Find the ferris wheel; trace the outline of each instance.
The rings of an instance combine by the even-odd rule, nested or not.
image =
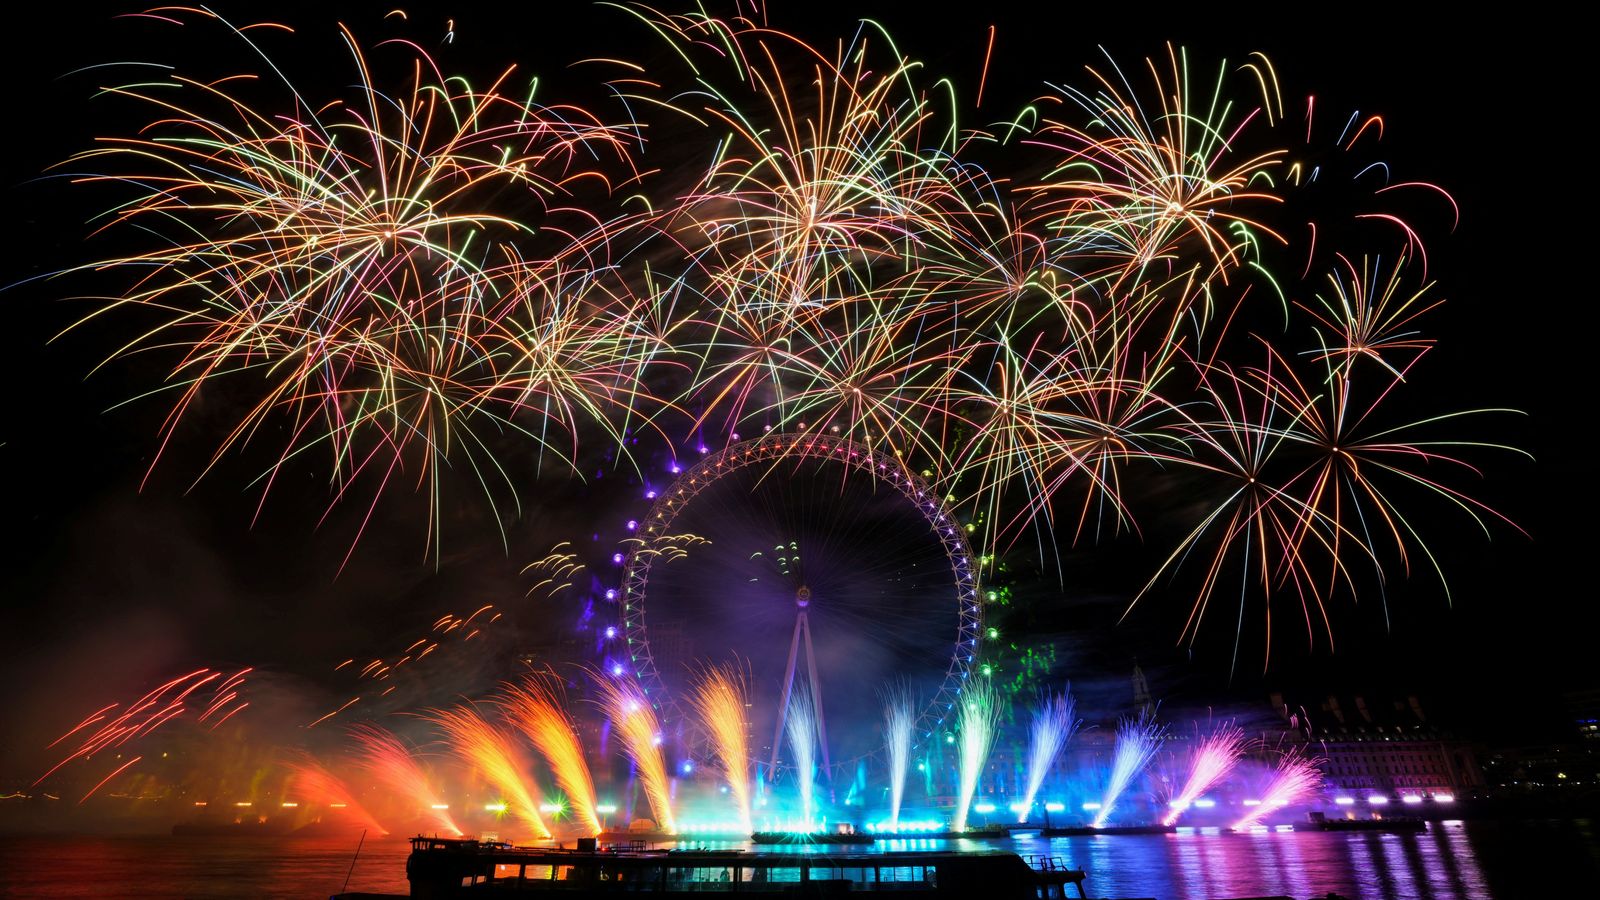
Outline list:
[[[750,670],[753,754],[773,772],[783,765],[782,736],[792,697],[804,694],[816,719],[823,768],[847,766],[879,748],[880,690],[889,681],[909,682],[922,700],[919,738],[946,724],[976,660],[982,618],[978,561],[957,518],[944,500],[896,458],[834,434],[786,433],[736,443],[704,457],[658,493],[626,555],[620,593],[628,663],[641,686],[670,723],[685,721],[677,701],[695,667],[736,662]]]

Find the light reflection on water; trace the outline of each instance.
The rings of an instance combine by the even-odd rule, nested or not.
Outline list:
[[[1405,834],[1260,831],[1242,834],[1188,831],[1169,835],[1128,835],[986,841],[920,839],[882,842],[872,847],[764,847],[769,851],[800,853],[1006,848],[1025,855],[1050,855],[1088,872],[1087,886],[1094,897],[1151,897],[1174,900],[1282,895],[1297,898],[1325,897],[1330,891],[1353,900],[1499,900],[1527,896],[1562,896],[1580,884],[1586,892],[1600,882],[1600,838],[1592,821],[1432,823],[1426,833]],[[367,841],[351,873],[354,841],[263,837],[205,838],[61,836],[0,838],[0,897],[324,897],[339,890],[350,873],[349,889],[405,894],[404,862],[410,846],[400,839]],[[697,841],[685,845],[710,849],[749,846],[741,843]]]

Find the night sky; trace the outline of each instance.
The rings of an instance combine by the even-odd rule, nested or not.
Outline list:
[[[1288,636],[1263,676],[1258,654],[1234,669],[1227,627],[1210,628],[1195,650],[1174,646],[1186,607],[1181,597],[1156,598],[1116,626],[1129,584],[1140,585],[1161,548],[1119,548],[1097,567],[1075,568],[1093,549],[1067,553],[1074,584],[1041,577],[1021,587],[1034,639],[1059,643],[1062,677],[1121,680],[1137,657],[1160,693],[1189,702],[1260,702],[1268,689],[1421,693],[1458,728],[1490,738],[1561,736],[1556,691],[1596,683],[1588,581],[1590,480],[1578,469],[1587,411],[1587,233],[1580,213],[1591,195],[1581,109],[1569,100],[1577,64],[1538,23],[1499,20],[1441,33],[1436,22],[1326,16],[1310,25],[1198,6],[1163,20],[1148,6],[1032,11],[1033,4],[982,3],[956,18],[925,18],[921,5],[869,4],[907,52],[972,89],[981,66],[989,24],[999,26],[984,110],[1013,110],[1051,82],[1083,83],[1083,65],[1102,62],[1099,45],[1130,65],[1173,39],[1207,67],[1260,48],[1274,59],[1289,98],[1316,93],[1319,110],[1383,114],[1383,155],[1401,175],[1447,186],[1462,208],[1460,229],[1427,235],[1436,296],[1449,299],[1424,325],[1440,342],[1418,373],[1429,408],[1512,407],[1528,415],[1484,417],[1460,426],[1471,438],[1513,444],[1534,454],[1476,453],[1486,475],[1480,484],[1455,482],[1518,522],[1532,538],[1499,524],[1488,542],[1462,517],[1435,503],[1419,517],[1453,582],[1453,608],[1426,573],[1390,583],[1388,626],[1375,602],[1340,610],[1337,651],[1305,655]],[[532,483],[505,548],[469,493],[447,507],[444,552],[435,564],[423,543],[424,499],[393,491],[341,574],[361,505],[345,505],[318,526],[326,495],[308,466],[304,484],[279,488],[253,524],[256,496],[246,485],[261,462],[234,458],[194,485],[208,449],[206,424],[226,418],[226,410],[205,411],[141,490],[164,409],[159,400],[115,408],[160,377],[160,359],[120,361],[85,377],[117,344],[115,329],[89,329],[46,343],[86,307],[56,300],[106,285],[101,279],[17,283],[105,254],[114,241],[82,242],[106,195],[36,176],[101,134],[130,125],[100,117],[93,75],[59,76],[88,65],[130,59],[226,61],[230,48],[141,45],[143,26],[52,3],[8,14],[5,91],[10,111],[0,181],[8,250],[0,258],[10,346],[3,359],[10,400],[0,423],[0,492],[8,519],[0,586],[7,617],[0,638],[0,779],[12,779],[38,760],[37,747],[88,711],[186,667],[256,665],[284,690],[324,693],[332,662],[390,650],[445,611],[516,600],[527,587],[520,568],[561,538],[603,555],[627,509],[606,503],[629,495],[615,470],[586,487],[548,477]],[[637,25],[604,8],[533,17],[474,3],[410,10],[409,34],[426,44],[455,20],[455,43],[427,47],[444,63],[484,78],[514,61],[560,85],[575,78],[564,63],[600,52],[630,58],[660,52]],[[369,40],[388,34],[379,8],[339,10],[320,3],[272,13],[294,24],[324,58],[329,92],[349,82],[349,62],[334,38],[340,17]],[[848,33],[857,4],[774,3],[772,22],[819,41]],[[526,647],[557,643],[577,614],[561,609],[549,634],[522,625]]]

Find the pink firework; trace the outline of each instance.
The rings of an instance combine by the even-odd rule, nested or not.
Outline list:
[[[1291,750],[1283,755],[1273,773],[1259,805],[1232,826],[1234,830],[1244,830],[1256,824],[1266,815],[1281,808],[1304,802],[1322,786],[1322,775],[1316,759],[1307,757],[1297,750]]]
[[[1230,723],[1219,728],[1199,743],[1194,752],[1188,779],[1181,792],[1171,803],[1171,809],[1162,824],[1171,826],[1205,791],[1228,775],[1236,765],[1246,748],[1246,739],[1243,731]]]

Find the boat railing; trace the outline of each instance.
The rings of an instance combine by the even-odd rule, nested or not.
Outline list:
[[[1022,855],[1024,860],[1032,868],[1038,871],[1075,871],[1063,858],[1052,855],[1033,854]]]

